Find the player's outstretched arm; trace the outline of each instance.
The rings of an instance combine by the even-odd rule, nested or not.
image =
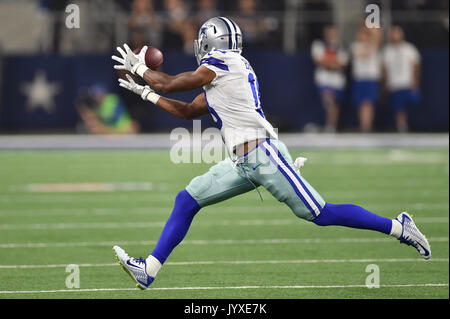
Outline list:
[[[200,93],[191,103],[188,103],[176,100],[163,97],[160,97],[157,102],[156,105],[162,109],[175,116],[186,120],[193,119],[202,115],[208,114],[210,110],[208,110],[204,93]]]
[[[163,97],[155,93],[153,89],[148,85],[144,86],[135,83],[131,76],[126,75],[128,81],[119,78],[119,86],[127,89],[141,96],[142,99],[153,103],[170,114],[183,119],[192,119],[205,114],[209,113],[204,93],[200,94],[190,103],[180,101]]]
[[[209,83],[213,81],[216,76],[216,73],[203,66],[199,66],[195,71],[181,73],[177,75],[173,76],[168,75],[164,73],[147,69],[143,75],[143,79],[152,87],[158,91],[165,93],[184,91],[192,90],[200,88]]]
[[[145,64],[145,54],[147,50],[147,46],[144,46],[138,54],[133,53],[127,44],[124,44],[124,50],[120,47],[116,48],[121,56],[112,56],[112,59],[119,63],[113,67],[117,70],[126,70],[143,78],[150,86],[158,91],[165,93],[193,90],[201,87],[213,81],[217,74],[205,67],[201,66],[194,71],[181,73],[177,75],[173,76],[161,72],[150,70]]]

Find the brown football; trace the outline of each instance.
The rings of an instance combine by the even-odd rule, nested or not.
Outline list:
[[[163,56],[162,52],[158,49],[152,46],[148,46],[148,48],[145,55],[145,62],[147,66],[148,67],[153,70],[158,70],[161,65],[162,65],[163,61]],[[136,48],[133,52],[137,54],[140,52],[141,48]]]

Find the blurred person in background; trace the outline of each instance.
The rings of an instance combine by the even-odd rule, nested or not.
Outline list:
[[[389,42],[384,49],[382,56],[385,79],[385,85],[390,94],[390,98],[391,106],[395,114],[396,127],[398,132],[408,132],[408,109],[418,104],[420,97],[419,89],[420,75],[420,63],[421,59],[420,54],[416,47],[405,40],[404,32],[402,28],[398,26],[393,26],[389,31]]]
[[[270,26],[270,20],[258,17],[257,6],[256,0],[238,0],[238,12],[233,18],[236,22],[240,26],[243,33],[243,37],[246,41],[246,47],[257,47],[263,39]]]
[[[185,53],[192,54],[194,49],[192,44],[196,37],[196,31],[194,23],[189,16],[189,9],[186,3],[180,0],[164,0],[164,6],[165,10],[164,12],[166,31],[166,39],[165,47],[179,47],[178,43],[180,44]]]
[[[372,131],[373,122],[375,114],[375,107],[379,90],[379,82],[381,75],[381,65],[380,46],[382,38],[381,30],[377,28],[368,28],[361,26],[356,35],[356,40],[351,44],[352,66],[352,76],[353,80],[352,87],[352,99],[353,105],[357,108],[360,130],[366,133]]]
[[[139,48],[149,44],[156,47],[161,47],[162,43],[162,21],[157,15],[154,10],[154,4],[153,0],[133,0],[131,14],[129,18],[129,35],[131,44],[133,48]]]
[[[132,120],[124,104],[116,94],[108,92],[105,85],[101,83],[97,83],[86,89],[81,91],[76,102],[77,109],[83,122],[81,125],[78,125],[78,131],[82,132],[86,132],[94,134],[132,134],[138,132],[139,126],[136,122]]]
[[[323,106],[326,112],[326,118],[324,132],[336,132],[339,116],[339,108],[343,100],[346,81],[344,70],[348,62],[348,55],[339,42],[339,34],[337,28],[333,25],[326,25],[323,30],[323,40],[317,40],[313,41],[311,49],[311,55],[316,67],[314,78],[316,84],[319,90]]]

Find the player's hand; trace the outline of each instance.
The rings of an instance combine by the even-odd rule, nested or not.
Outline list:
[[[119,86],[120,86],[133,92],[141,96],[141,97],[144,101],[150,93],[154,92],[155,91],[148,86],[148,85],[144,86],[137,84],[130,75],[126,74],[128,81],[127,81],[123,79],[119,79]]]
[[[117,47],[117,51],[118,51],[121,57],[113,55],[112,59],[120,63],[113,66],[117,70],[126,70],[134,74],[139,66],[145,66],[145,55],[148,48],[147,45],[143,47],[138,54],[133,53],[127,44],[123,44],[124,49]]]

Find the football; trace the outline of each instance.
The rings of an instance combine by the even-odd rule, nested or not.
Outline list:
[[[149,45],[145,55],[145,62],[148,68],[152,70],[158,70],[162,64],[163,62],[163,55],[161,51],[155,47]],[[136,48],[133,52],[137,54],[140,52],[141,48]]]

